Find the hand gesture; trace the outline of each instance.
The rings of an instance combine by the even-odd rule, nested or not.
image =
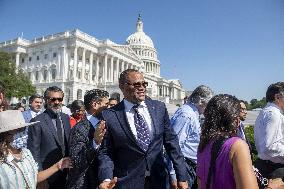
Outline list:
[[[171,189],[178,189],[177,184],[177,180],[172,180],[171,183]]]
[[[177,185],[178,189],[189,189],[187,181],[183,182],[177,182]]]
[[[284,189],[284,183],[281,178],[276,178],[278,179],[270,179],[267,187],[265,188],[278,189]]]
[[[62,171],[63,169],[68,168],[74,168],[72,166],[72,162],[70,158],[68,157],[64,157],[66,158],[62,158],[58,163],[57,161],[57,165],[58,169]]]
[[[117,181],[117,177],[114,177],[113,179],[109,181],[105,181],[103,182],[99,185],[99,189],[111,189],[116,185]]]
[[[103,120],[99,122],[97,128],[95,130],[94,134],[94,138],[93,138],[98,146],[99,145],[100,145],[102,141],[106,131],[105,125],[105,121]]]

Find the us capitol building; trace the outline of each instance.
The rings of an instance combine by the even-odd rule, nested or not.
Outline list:
[[[13,61],[19,69],[26,73],[39,94],[43,94],[47,87],[55,85],[62,88],[65,95],[64,100],[64,104],[68,104],[77,99],[82,100],[85,92],[91,89],[96,88],[107,90],[111,96],[120,96],[120,100],[122,95],[118,86],[118,82],[119,74],[124,70],[130,68],[137,69],[144,73],[145,80],[149,82],[147,89],[147,95],[153,99],[157,99],[168,103],[177,104],[182,104],[182,101],[185,96],[185,92],[180,81],[176,79],[167,80],[160,76],[160,71],[161,65],[155,48],[153,42],[150,37],[145,34],[143,30],[143,23],[139,14],[136,26],[136,32],[130,35],[126,40],[126,45],[117,44],[108,39],[104,40],[99,40],[77,29],[36,38],[32,40],[26,40],[21,37],[0,43],[0,51],[11,53]]]

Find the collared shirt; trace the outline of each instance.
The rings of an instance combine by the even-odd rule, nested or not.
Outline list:
[[[171,126],[177,135],[178,137],[180,147],[182,152],[184,156],[185,157],[191,160],[196,163],[197,163],[197,151],[200,140],[201,129],[200,120],[200,115],[195,105],[191,103],[186,103],[177,110],[171,119]],[[171,163],[168,158],[168,168],[172,180],[176,180],[176,177],[174,169],[172,163]]]
[[[283,112],[280,107],[273,103],[268,103],[259,114],[256,120],[254,128],[254,136],[256,148],[258,152],[258,158],[265,160],[269,160],[275,163],[279,163],[284,164],[284,119]]]
[[[124,98],[124,103],[126,115],[131,130],[136,139],[137,139],[137,133],[134,121],[134,114],[135,112],[133,108],[134,104],[130,102],[125,99]],[[147,124],[149,129],[151,139],[153,137],[152,126],[152,122],[150,114],[148,110],[147,106],[143,100],[139,105],[138,107],[138,111],[140,115],[144,118]]]
[[[12,189],[27,188],[25,181],[23,177],[24,175],[26,179],[30,188],[32,189],[36,189],[37,179],[38,170],[38,166],[29,150],[25,148],[23,148],[21,154],[22,152],[22,158],[23,159],[19,160],[14,159],[19,168],[22,170],[23,174],[20,171],[12,162],[14,158],[12,154],[9,154],[4,162],[0,163],[0,188],[3,189],[9,188]]]
[[[92,115],[87,113],[86,118],[87,116],[87,119],[91,122],[92,126],[96,129],[97,126],[100,121],[98,118]],[[95,140],[93,140],[93,147],[96,149],[98,149],[100,145],[96,144]]]
[[[182,152],[185,157],[190,159],[196,163],[197,163],[197,151],[200,140],[201,129],[200,122],[200,118],[198,110],[194,104],[190,103],[186,103],[188,104],[185,104],[177,110],[171,119],[171,126],[177,135],[178,137],[180,147]]]
[[[30,111],[32,118],[33,118],[40,114],[41,112],[42,111],[36,112],[30,109],[29,111]]]
[[[237,134],[239,137],[245,141],[246,141],[246,137],[244,131],[244,127],[243,122],[240,122],[240,126],[238,127]]]

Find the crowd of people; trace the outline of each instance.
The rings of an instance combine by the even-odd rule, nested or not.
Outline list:
[[[119,87],[124,97],[123,101],[113,98],[109,98],[109,92],[98,89],[93,89],[86,92],[83,100],[75,100],[66,108],[63,104],[64,94],[61,88],[53,86],[47,88],[43,96],[35,94],[29,98],[29,110],[19,105],[13,110],[9,110],[4,87],[0,85],[0,188],[58,189],[109,189],[113,188],[122,189],[232,189],[252,189],[256,188],[277,189],[284,188],[283,178],[284,174],[284,82],[273,83],[268,87],[266,95],[267,104],[259,114],[254,127],[255,142],[258,153],[258,159],[253,167],[251,156],[252,147],[246,136],[243,122],[246,118],[247,112],[245,103],[234,96],[227,94],[214,95],[213,91],[207,86],[201,85],[196,88],[181,107],[170,118],[164,103],[150,98],[145,94],[148,83],[144,79],[143,74],[133,69],[127,69],[120,74],[119,81]]]

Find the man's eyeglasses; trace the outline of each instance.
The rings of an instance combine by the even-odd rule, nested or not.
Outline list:
[[[126,84],[133,86],[135,88],[140,88],[142,85],[145,89],[148,85],[148,82],[142,81],[144,82],[138,82],[132,83],[126,82]]]
[[[52,102],[54,102],[58,100],[60,102],[64,101],[63,100],[63,98],[47,98]]]

